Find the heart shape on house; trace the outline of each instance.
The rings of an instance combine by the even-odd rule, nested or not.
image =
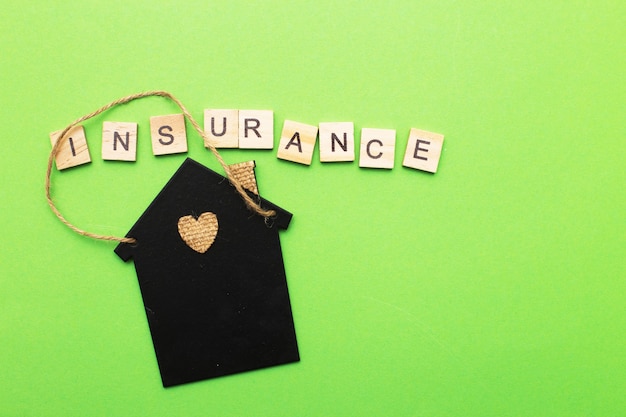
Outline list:
[[[219,227],[217,217],[213,212],[205,212],[196,218],[191,215],[183,216],[178,221],[178,230],[179,234],[183,240],[190,248],[199,253],[205,253],[211,246],[215,240]]]

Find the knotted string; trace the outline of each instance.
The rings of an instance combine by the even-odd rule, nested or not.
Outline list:
[[[128,103],[134,100],[146,97],[157,96],[166,98],[174,102],[180,109],[183,113],[185,117],[204,140],[205,146],[207,146],[221,165],[230,182],[242,198],[249,209],[267,219],[276,215],[275,210],[266,210],[261,207],[259,202],[254,199],[245,191],[243,186],[239,179],[232,173],[230,167],[226,164],[221,155],[207,137],[203,130],[179,99],[168,92],[164,91],[148,91],[123,97],[111,102],[92,112],[77,119],[60,132],[58,139],[53,146],[50,154],[48,160],[45,183],[45,191],[48,204],[53,212],[61,222],[75,232],[86,237],[108,241],[114,241],[131,244],[136,243],[136,239],[129,237],[120,237],[108,235],[102,235],[89,232],[77,227],[67,220],[60,212],[56,206],[51,196],[51,180],[53,163],[61,148],[61,142],[68,139],[64,137],[73,127],[84,121],[94,117],[116,106]]]

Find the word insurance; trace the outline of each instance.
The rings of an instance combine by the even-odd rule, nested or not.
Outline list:
[[[353,122],[319,123],[319,126],[309,125],[285,119],[278,145],[277,158],[309,166],[319,137],[320,162],[351,162],[355,160],[355,138]],[[205,109],[204,114],[204,143],[206,147],[250,149],[274,149],[274,113],[270,110],[229,110]],[[359,158],[359,168],[393,169],[396,143],[396,131],[392,129],[361,128]],[[443,135],[411,127],[402,166],[433,173],[437,171],[444,139]],[[153,155],[161,155],[188,152],[184,114],[173,114],[150,117],[150,127]],[[135,161],[137,146],[137,123],[104,121],[102,129],[102,156],[103,160]],[[56,167],[60,170],[91,162],[90,154],[83,126],[77,125],[68,131],[56,157]],[[61,131],[50,133],[50,142],[54,145],[59,138]]]

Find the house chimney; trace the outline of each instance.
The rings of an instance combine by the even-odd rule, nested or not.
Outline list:
[[[256,165],[254,160],[245,162],[229,165],[230,170],[235,179],[240,182],[243,187],[257,195],[259,194],[256,179],[255,173],[254,169]]]

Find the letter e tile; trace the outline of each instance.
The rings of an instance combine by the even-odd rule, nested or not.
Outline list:
[[[440,134],[411,128],[409,137],[403,163],[403,166],[433,173],[436,173],[441,154],[444,136]]]

